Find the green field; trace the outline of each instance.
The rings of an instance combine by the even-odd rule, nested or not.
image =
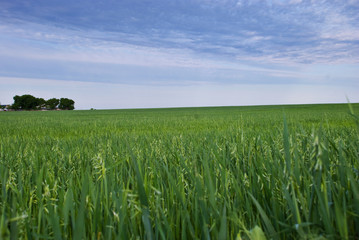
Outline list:
[[[359,239],[359,138],[358,119],[350,114],[349,105],[345,104],[309,105],[197,108],[34,112],[0,112],[0,239],[228,239]],[[359,104],[352,104],[353,111],[358,115]]]

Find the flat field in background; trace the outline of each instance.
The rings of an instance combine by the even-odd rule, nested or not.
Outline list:
[[[319,237],[330,239],[359,239],[359,144],[358,119],[350,114],[348,104],[324,105],[260,106],[238,107],[73,111],[23,112],[0,112],[0,238],[47,239],[150,239],[302,239]],[[352,104],[355,113],[359,114],[359,104]]]

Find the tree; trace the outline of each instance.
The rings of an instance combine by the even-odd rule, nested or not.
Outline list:
[[[42,98],[37,98],[31,95],[27,94],[25,95],[19,96],[17,95],[13,97],[14,101],[13,105],[11,107],[12,109],[17,110],[28,110],[45,109],[43,108],[52,109],[56,109],[57,107],[64,110],[73,110],[75,102],[73,100],[66,98],[61,98],[60,100],[56,98],[52,98],[48,100],[47,101]]]
[[[22,104],[21,105],[21,101],[20,96],[16,95],[14,97],[13,96],[14,102],[11,107],[12,109],[16,110],[20,109]]]
[[[39,105],[41,105],[42,100],[45,101],[42,99],[43,100],[39,99],[31,95],[28,94],[20,96],[17,95],[13,97],[14,101],[14,103],[12,106],[13,109],[20,110],[18,109],[25,110],[32,110],[36,109]]]
[[[42,98],[36,98],[36,104],[37,102],[36,109],[42,109],[46,107],[46,101]]]
[[[60,100],[56,98],[52,98],[48,100],[47,99],[46,104],[47,108],[53,110],[57,108],[60,102]]]
[[[74,108],[74,106],[75,102],[71,99],[65,98],[61,98],[60,100],[59,107],[60,109],[65,110],[73,110]]]

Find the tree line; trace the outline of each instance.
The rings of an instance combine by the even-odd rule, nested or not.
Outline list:
[[[58,98],[53,98],[46,100],[42,98],[37,98],[31,95],[27,94],[20,96],[17,95],[13,97],[14,101],[10,108],[14,110],[54,110],[58,109],[65,110],[72,110],[76,107],[74,107],[75,102],[71,99],[65,98],[56,99]]]

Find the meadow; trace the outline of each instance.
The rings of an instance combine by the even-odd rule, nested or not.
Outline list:
[[[359,130],[358,119],[353,113],[359,114],[359,104],[331,104],[312,105],[153,109],[29,112],[1,112],[0,118],[0,239],[359,239]]]

